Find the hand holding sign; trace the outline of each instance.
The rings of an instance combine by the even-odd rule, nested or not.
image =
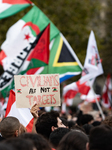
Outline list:
[[[57,106],[60,106],[60,92],[59,75],[57,74],[46,74],[42,75],[16,75],[14,76],[15,84],[16,102],[17,109],[18,108],[31,108],[35,103],[39,106],[37,107]]]
[[[34,104],[31,109],[30,111],[34,118],[37,119],[38,117],[38,111],[40,110],[37,104]]]

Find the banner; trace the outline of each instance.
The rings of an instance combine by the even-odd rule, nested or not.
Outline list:
[[[60,106],[60,87],[59,78],[59,74],[46,74],[42,75],[15,75],[14,77],[15,85],[16,103],[17,108],[30,108],[36,103],[39,107],[54,106]]]

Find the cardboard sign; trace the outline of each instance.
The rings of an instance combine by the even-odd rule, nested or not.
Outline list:
[[[15,85],[16,103],[16,107],[19,108],[31,108],[36,102],[39,107],[56,106],[60,106],[60,87],[59,78],[59,74],[45,74],[41,75],[15,75],[14,77]]]

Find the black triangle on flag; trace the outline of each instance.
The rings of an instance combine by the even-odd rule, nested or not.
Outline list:
[[[58,61],[58,63],[65,62],[76,62],[75,58],[73,56],[70,52],[68,48],[65,44],[64,41],[63,42],[60,54]]]

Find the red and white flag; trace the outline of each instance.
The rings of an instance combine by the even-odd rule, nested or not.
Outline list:
[[[73,99],[77,93],[78,92],[78,88],[76,82],[74,82],[68,85],[63,88],[63,95],[64,103],[66,103],[66,105],[72,105],[69,103],[72,103]]]
[[[0,0],[0,19],[8,17],[15,14],[20,11],[26,8],[32,4],[34,4],[29,0]]]
[[[88,102],[95,103],[97,98],[97,101],[99,101],[101,96],[98,94],[96,94],[93,92],[94,91],[90,89],[87,95],[80,94],[82,95],[79,97],[83,100],[84,100]]]
[[[103,88],[102,101],[102,105],[106,108],[110,108],[111,106],[111,92],[112,90],[111,77],[109,73],[105,82],[105,84]]]
[[[80,80],[76,82],[74,82],[68,85],[63,88],[63,97],[65,103],[67,103],[65,104],[69,106],[72,105],[73,101],[73,99],[76,95],[78,93],[83,93],[81,94],[87,95],[90,89],[90,88],[87,84],[87,82],[85,82],[81,83]]]
[[[5,117],[10,116],[16,117],[20,122],[22,124],[26,127],[27,131],[27,132],[31,132],[32,131],[33,123],[33,117],[31,113],[30,114],[30,109],[28,108],[16,108],[16,106],[15,93],[12,89],[10,92],[8,103],[7,105]]]

